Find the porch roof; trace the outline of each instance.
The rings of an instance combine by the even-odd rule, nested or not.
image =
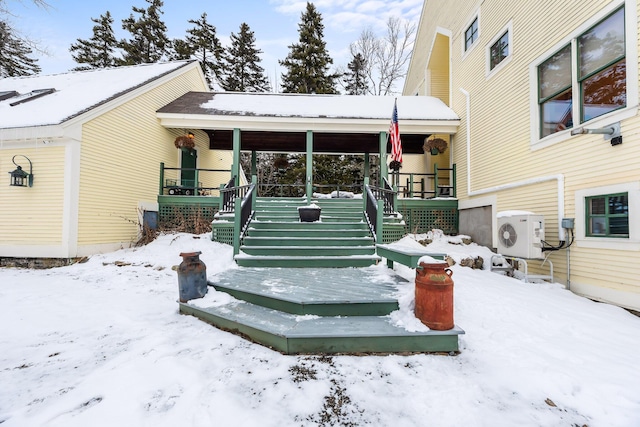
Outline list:
[[[395,97],[300,94],[189,92],[157,111],[157,115],[162,125],[168,128],[201,129],[209,134],[211,149],[232,149],[232,129],[237,128],[242,131],[241,150],[276,151],[290,152],[305,151],[305,132],[314,131],[314,152],[362,153],[379,151],[379,133],[388,131]],[[399,126],[404,153],[423,153],[422,147],[425,138],[433,134],[455,134],[460,121],[456,113],[437,98],[420,96],[398,96],[397,101]]]

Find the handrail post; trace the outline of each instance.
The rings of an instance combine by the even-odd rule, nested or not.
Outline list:
[[[240,234],[242,225],[241,224],[241,211],[242,197],[236,197],[234,204],[234,229],[233,244],[234,256],[239,254],[240,240]]]
[[[252,211],[255,211],[257,194],[257,175],[252,175],[251,181],[254,186],[254,191],[252,195],[251,206]]]
[[[453,189],[452,194],[455,199],[457,197],[456,174],[456,164],[453,164],[452,167],[452,180],[451,184]]]
[[[224,184],[220,184],[219,188],[219,211],[223,211],[224,203],[224,196],[223,189],[227,186]]]
[[[197,195],[199,195],[199,185],[198,187],[199,179],[199,170],[196,168],[194,171],[194,196]]]
[[[164,191],[164,162],[161,162],[160,165],[160,171],[159,190],[159,195],[163,195]]]
[[[380,199],[377,202],[377,206],[376,229],[376,243],[382,243],[383,233],[383,229],[384,207],[384,201]]]
[[[439,196],[438,191],[438,165],[436,164],[434,164],[434,197],[438,197]]]
[[[410,180],[409,187],[409,198],[413,198],[413,193],[414,193],[413,189],[414,183],[414,174],[412,173],[410,173],[409,182]]]

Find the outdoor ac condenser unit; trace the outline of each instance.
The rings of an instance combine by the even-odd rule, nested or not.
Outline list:
[[[498,214],[497,222],[498,230],[497,249],[498,253],[502,255],[528,259],[543,259],[542,242],[544,239],[544,217],[541,215],[537,215],[529,213],[510,213],[506,212]]]

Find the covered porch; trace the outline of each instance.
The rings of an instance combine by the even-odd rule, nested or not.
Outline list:
[[[261,183],[258,178],[256,157],[260,153],[298,154],[305,158],[305,177],[295,188],[281,188],[282,196],[293,195],[311,201],[316,193],[329,193],[336,190],[346,190],[364,194],[367,185],[393,192],[396,212],[404,213],[407,218],[421,216],[416,209],[429,209],[429,205],[455,205],[455,165],[451,163],[449,151],[438,153],[425,152],[425,142],[436,137],[449,142],[449,136],[456,132],[459,120],[455,113],[438,99],[427,97],[397,97],[400,131],[405,162],[399,173],[389,173],[387,157],[391,150],[387,135],[394,98],[354,96],[280,94],[213,93],[191,92],[158,110],[157,115],[163,127],[185,131],[199,130],[208,136],[208,149],[232,152],[232,160],[225,178],[203,184],[198,180],[198,176],[212,175],[215,171],[199,164],[187,165],[181,164],[173,173],[179,176],[189,170],[194,176],[186,191],[175,186],[177,179],[167,179],[167,168],[161,165],[159,197],[160,216],[178,206],[209,206],[207,213],[229,211],[221,184],[230,189],[255,184],[255,196],[261,196]],[[320,185],[314,181],[313,155],[356,155],[361,157],[364,171],[360,182]],[[244,172],[240,164],[241,152],[251,156],[251,170]],[[430,224],[415,224],[408,224],[409,230],[429,228]],[[372,163],[376,166],[372,173]]]

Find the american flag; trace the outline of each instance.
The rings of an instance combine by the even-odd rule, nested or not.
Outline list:
[[[389,132],[391,142],[392,150],[391,157],[392,161],[396,161],[402,164],[402,148],[400,136],[399,131],[398,121],[397,102],[397,98],[394,102],[394,106],[393,111]]]

